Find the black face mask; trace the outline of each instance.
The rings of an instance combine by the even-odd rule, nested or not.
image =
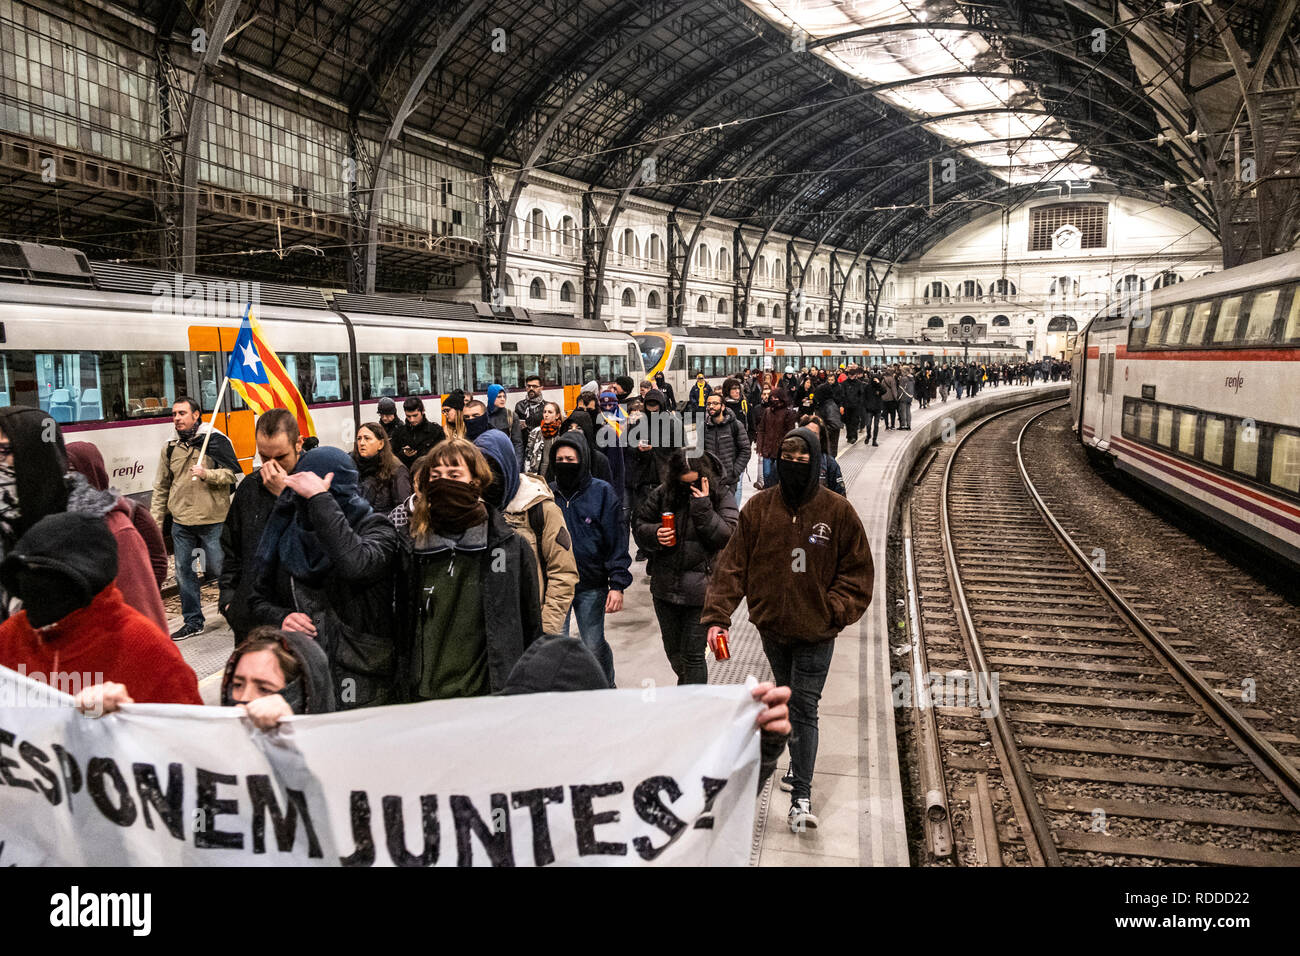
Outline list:
[[[556,483],[565,492],[571,492],[576,490],[580,478],[581,466],[580,462],[567,462],[555,461],[553,467]]]
[[[482,495],[484,501],[496,510],[502,510],[504,503],[505,484],[503,475],[500,467],[495,460],[489,457],[487,461],[493,477],[492,482]]]
[[[465,420],[466,435],[471,442],[492,427],[491,423],[487,415],[482,415],[475,418]]]
[[[777,466],[781,493],[788,506],[793,510],[803,501],[810,486],[810,482],[816,480],[813,469],[815,464],[811,461],[805,462],[790,461],[783,458],[777,460]]]

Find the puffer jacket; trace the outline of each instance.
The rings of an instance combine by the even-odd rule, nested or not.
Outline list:
[[[759,454],[764,459],[776,459],[780,457],[781,444],[785,436],[797,424],[797,416],[794,410],[789,407],[789,398],[784,389],[776,389],[771,393],[768,404],[760,418],[757,433],[757,442]]]
[[[225,520],[235,482],[242,473],[232,446],[226,436],[213,430],[203,462],[206,472],[203,480],[191,480],[191,468],[198,463],[205,434],[202,429],[190,440],[172,439],[162,450],[153,488],[150,513],[161,528],[169,513],[175,522],[185,526],[197,526],[219,523]]]
[[[647,555],[651,594],[661,600],[680,605],[702,607],[718,553],[726,546],[739,518],[732,494],[714,490],[709,497],[673,498],[675,489],[666,483],[654,489],[640,505],[634,519],[633,532],[637,544]],[[674,512],[677,541],[676,546],[666,547],[659,543],[657,534],[662,522],[662,513]]]
[[[874,377],[864,382],[863,397],[863,409],[869,413],[878,413],[882,411],[884,406],[885,387],[882,381]]]
[[[267,566],[258,566],[249,609],[255,622],[279,627],[287,615],[297,610],[310,616],[317,630],[316,641],[329,657],[340,710],[398,702],[396,687],[398,651],[394,623],[394,573],[401,545],[398,531],[384,515],[371,511],[352,528],[335,498],[328,491],[307,499],[307,513],[322,548],[329,553],[334,564],[315,586],[290,576],[274,552]]]
[[[554,634],[562,632],[564,620],[570,608],[578,576],[571,538],[561,511],[546,483],[535,475],[521,474],[518,489],[506,506],[504,516],[511,528],[531,545],[538,560],[538,584],[541,601],[542,628],[544,633]],[[540,541],[535,527],[541,527]]]
[[[816,412],[826,424],[829,429],[842,429],[842,421],[833,386],[823,384],[818,386],[814,398]]]
[[[744,424],[724,405],[721,422],[715,422],[711,416],[705,416],[704,435],[704,450],[713,455],[719,464],[719,480],[724,488],[734,493],[740,477],[747,467],[751,452],[750,440]]]

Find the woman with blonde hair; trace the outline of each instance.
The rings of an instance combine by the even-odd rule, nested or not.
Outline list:
[[[417,701],[486,695],[500,690],[525,648],[542,634],[538,568],[532,549],[508,524],[497,509],[487,507],[482,497],[494,481],[491,469],[478,447],[462,438],[451,437],[436,445],[414,465],[414,494],[389,515],[403,540],[397,599],[399,645],[406,649],[398,671],[407,699]]]

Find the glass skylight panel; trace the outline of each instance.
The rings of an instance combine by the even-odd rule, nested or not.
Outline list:
[[[1010,73],[1010,65],[998,58],[980,35],[952,30],[926,31],[926,22],[965,23],[959,5],[948,2],[910,3],[903,0],[746,0],[748,5],[792,35],[805,37],[811,53],[869,86],[970,71]],[[972,114],[925,124],[932,132],[954,145],[977,144],[960,152],[986,165],[999,177],[1017,183],[1037,180],[1085,180],[1098,174],[1072,142],[1059,122],[1042,113],[1045,107],[1020,80],[968,75],[917,83],[882,90],[875,95],[916,119],[977,110],[1000,110],[1010,107],[1041,112]],[[871,26],[915,24],[916,30],[863,36],[815,46],[815,42]],[[1029,136],[1011,143],[991,143],[987,141]]]

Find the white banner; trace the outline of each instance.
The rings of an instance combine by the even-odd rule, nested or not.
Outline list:
[[[13,865],[440,865],[744,865],[749,859],[758,771],[757,705],[745,686],[695,686],[528,695],[434,702],[288,719],[275,734],[258,733],[236,708],[136,704],[108,717],[87,717],[70,708],[71,698],[0,667],[0,866]]]

